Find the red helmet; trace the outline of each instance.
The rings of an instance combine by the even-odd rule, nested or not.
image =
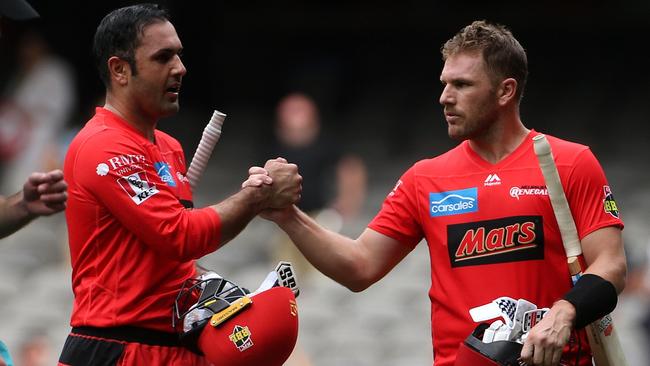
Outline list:
[[[522,344],[512,341],[497,341],[490,343],[483,343],[481,340],[485,330],[490,325],[486,323],[481,323],[465,340],[459,347],[454,366],[518,366],[522,364],[519,360],[522,347]]]
[[[252,302],[244,311],[216,326],[206,325],[198,340],[198,345],[208,359],[216,365],[225,366],[256,366],[260,365],[281,366],[289,357],[292,352],[296,342],[298,333],[298,318],[296,302],[292,291],[284,287],[275,287],[251,297]]]
[[[205,356],[208,361],[220,366],[255,366],[259,365],[280,366],[286,361],[292,352],[297,340],[298,330],[298,314],[295,296],[298,292],[291,264],[281,261],[275,272],[271,272],[259,289],[252,294],[247,290],[214,274],[206,279],[188,280],[179,293],[175,303],[173,325],[181,335],[182,342],[191,349]],[[288,282],[292,286],[284,287]]]

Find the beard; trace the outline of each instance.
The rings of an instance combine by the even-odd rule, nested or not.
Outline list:
[[[482,103],[473,110],[463,114],[461,120],[454,124],[448,124],[448,133],[449,137],[459,142],[469,139],[477,139],[489,134],[491,129],[496,121],[498,120],[498,112],[495,103],[491,100]]]
[[[476,139],[487,134],[487,133],[493,125],[494,119],[483,118],[479,119],[466,120],[464,124],[448,125],[448,133],[449,137],[457,141],[463,141],[469,139]]]

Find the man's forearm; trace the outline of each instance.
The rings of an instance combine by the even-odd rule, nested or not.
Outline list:
[[[584,272],[597,275],[612,283],[616,289],[617,293],[621,293],[625,286],[627,271],[627,264],[621,230],[616,227],[606,227],[593,232],[582,239],[582,249],[584,257],[588,265]]]
[[[219,203],[210,207],[216,211],[219,216],[221,225],[220,229],[221,231],[219,247],[221,247],[238,235],[247,225],[264,207],[265,200],[269,197],[264,191],[267,187],[248,187],[243,189]]]
[[[23,195],[22,191],[6,198],[1,196],[0,200],[0,238],[3,238],[17,231],[36,217],[30,214],[23,199]]]
[[[360,246],[352,239],[326,229],[321,226],[306,214],[294,206],[286,210],[284,216],[275,222],[284,230],[308,261],[324,274],[339,283],[357,292],[367,287],[363,273],[363,258]]]

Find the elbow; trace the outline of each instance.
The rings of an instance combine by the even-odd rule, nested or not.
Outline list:
[[[346,277],[345,282],[340,282],[351,291],[356,293],[364,291],[377,281],[379,277],[374,275],[367,265],[365,265],[363,261],[355,261],[352,265]]]
[[[185,262],[201,258],[201,256],[191,250],[191,246],[181,241],[172,241],[168,240],[161,243],[154,244],[150,245],[160,256],[165,258],[169,260],[180,262]]]
[[[600,273],[596,272],[600,277],[606,280],[611,283],[614,287],[619,296],[623,291],[626,285],[627,269],[627,265],[626,260],[623,256],[623,258],[610,259],[609,263],[607,268],[602,270]]]
[[[624,289],[626,285],[627,275],[627,264],[625,260],[622,260],[617,267],[616,283],[614,283],[614,285],[616,289],[618,294],[620,294]]]
[[[357,293],[361,292],[365,290],[372,285],[372,282],[368,281],[354,281],[344,285],[351,291]]]

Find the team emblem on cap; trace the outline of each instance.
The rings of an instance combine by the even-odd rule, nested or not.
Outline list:
[[[242,352],[249,348],[253,346],[253,342],[251,338],[251,333],[247,325],[243,327],[239,325],[235,325],[233,332],[228,338],[233,342],[240,352]]]

